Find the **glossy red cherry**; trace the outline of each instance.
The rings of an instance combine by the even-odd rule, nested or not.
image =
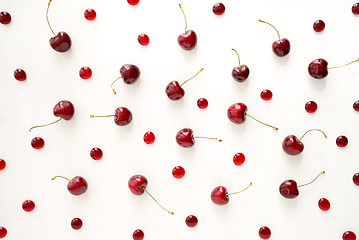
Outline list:
[[[232,71],[232,75],[233,79],[239,82],[244,82],[248,77],[250,72],[248,67],[246,66],[248,65],[242,65],[240,64],[240,60],[238,52],[234,49],[232,49],[236,54],[238,58],[239,65],[238,66],[233,68]]]
[[[342,235],[343,240],[356,240],[356,236],[354,232],[350,231],[346,231],[345,233],[344,231],[343,237]]]
[[[355,173],[353,176],[353,181],[355,185],[359,186],[359,173]]]
[[[5,160],[1,159],[0,160],[0,171],[4,170],[6,166],[6,164]]]
[[[91,21],[95,19],[96,17],[96,11],[90,8],[88,9],[86,9],[84,13],[84,17],[88,20]]]
[[[275,31],[277,32],[279,40],[273,42],[272,47],[272,51],[273,49],[274,54],[280,57],[286,56],[290,51],[290,43],[288,39],[284,38],[281,39],[279,33],[275,27],[271,24],[260,19],[259,18],[259,22],[265,23],[269,25],[274,28]]]
[[[52,180],[56,179],[58,177],[62,178],[70,182],[67,184],[68,191],[72,194],[77,196],[82,194],[86,192],[88,188],[88,184],[86,180],[83,177],[79,176],[74,177],[71,181],[67,178],[60,176],[55,176]]]
[[[353,108],[354,110],[359,112],[359,101],[358,99],[355,103],[354,101]]]
[[[26,72],[24,70],[20,69],[16,69],[14,72],[14,76],[16,80],[21,81],[25,81],[27,77]]]
[[[264,226],[259,229],[259,234],[260,238],[265,239],[269,239],[271,236],[271,231],[268,227]]]
[[[285,138],[282,143],[282,147],[284,151],[285,152],[289,155],[297,155],[301,153],[304,149],[304,145],[301,141],[306,134],[311,131],[321,131],[326,139],[327,137],[324,132],[318,129],[311,129],[309,130],[303,134],[303,136],[299,139],[294,135],[290,135]]]
[[[127,0],[127,2],[131,5],[137,5],[139,2],[139,0]]]
[[[328,63],[326,60],[322,59],[315,59],[310,63],[308,67],[308,71],[310,76],[317,79],[321,79],[325,78],[328,74],[328,69],[333,69],[343,67],[359,61],[359,59],[355,60],[351,62],[340,66],[332,67],[328,68]]]
[[[71,221],[71,226],[74,230],[78,230],[82,228],[83,224],[82,220],[79,218],[73,218]]]
[[[207,99],[203,98],[199,98],[197,101],[197,106],[201,109],[206,109],[208,107],[208,103]]]
[[[155,140],[155,136],[153,132],[149,131],[145,133],[143,139],[146,144],[152,144]]]
[[[317,103],[313,101],[308,101],[305,105],[305,109],[308,113],[312,113],[316,112],[317,108]]]
[[[145,192],[164,210],[170,214],[173,215],[174,213],[166,209],[161,205],[157,201],[146,189],[146,188],[148,184],[147,178],[142,175],[135,175],[131,177],[128,182],[128,186],[131,192],[135,195],[141,195]]]
[[[5,25],[10,23],[11,21],[11,16],[8,12],[4,11],[0,12],[0,23],[1,23]]]
[[[194,137],[193,134],[193,130],[189,128],[184,128],[177,132],[176,136],[176,140],[177,144],[185,148],[189,148],[192,147],[195,143],[195,138],[201,138],[215,140],[222,142],[222,140],[217,138],[199,137]]]
[[[318,202],[318,204],[319,208],[323,211],[328,211],[330,208],[330,204],[329,200],[328,200],[325,198],[321,198]]]
[[[111,87],[112,89],[114,94],[116,94],[116,92],[113,87],[113,84],[117,81],[122,78],[124,82],[125,83],[129,85],[135,83],[139,78],[141,74],[140,70],[136,65],[130,64],[124,64],[120,69],[120,74],[121,76],[116,79],[116,80],[112,82]]]
[[[290,199],[296,198],[299,194],[299,192],[298,188],[301,187],[308,185],[314,182],[320,175],[325,173],[325,171],[322,171],[315,179],[308,183],[298,186],[297,185],[296,181],[292,180],[286,180],[280,184],[279,191],[281,195],[285,198]]]
[[[181,4],[179,4],[179,6],[184,16],[185,22],[185,31],[184,33],[179,35],[178,38],[178,44],[185,50],[191,50],[196,47],[197,43],[197,37],[196,33],[192,30],[187,30],[187,22],[186,17],[183,10],[181,6]]]
[[[198,223],[198,219],[197,217],[193,215],[190,215],[186,217],[185,222],[187,226],[192,228],[196,226]]]
[[[101,117],[114,117],[114,120],[117,125],[121,126],[125,126],[129,124],[132,120],[133,118],[132,114],[130,110],[124,107],[118,107],[117,109],[116,107],[115,114],[113,115],[106,115],[100,116],[90,115],[90,118]]]
[[[35,207],[35,203],[31,200],[25,200],[22,205],[23,210],[27,212],[29,212],[33,211]]]
[[[173,176],[178,179],[183,178],[185,174],[185,169],[181,166],[177,166],[173,168],[172,173]]]
[[[91,158],[95,160],[100,160],[103,156],[103,152],[100,148],[96,147],[95,147],[91,149],[90,154]]]
[[[348,138],[345,136],[339,136],[338,138],[337,136],[336,143],[338,147],[342,147],[342,148],[347,146],[348,142]]]
[[[352,7],[352,13],[356,15],[359,15],[359,3],[355,3]]]
[[[35,149],[39,149],[43,148],[44,144],[45,144],[44,140],[40,137],[36,137],[34,138],[33,138],[31,142],[31,146]]]
[[[220,3],[216,3],[216,5],[215,3],[212,9],[213,13],[217,15],[221,15],[225,12],[225,8],[224,4]]]
[[[227,111],[227,115],[230,121],[231,121],[234,123],[239,124],[243,123],[246,119],[246,116],[248,116],[260,123],[264,125],[268,126],[276,130],[278,130],[278,128],[262,122],[251,116],[252,115],[247,114],[247,106],[243,103],[235,103],[230,106]]]
[[[7,229],[4,227],[0,226],[0,238],[2,238],[6,237],[7,233]]]
[[[314,31],[318,32],[322,32],[324,30],[325,26],[325,25],[324,21],[320,20],[318,20],[314,22],[313,27]]]
[[[236,166],[238,166],[242,165],[245,161],[245,155],[242,153],[236,153],[233,158],[233,161]]]
[[[266,89],[262,91],[260,95],[263,100],[267,101],[271,100],[273,95],[271,91],[267,89]]]
[[[80,77],[83,79],[88,79],[92,76],[92,72],[91,68],[87,67],[82,67],[79,72]]]
[[[144,238],[144,232],[140,229],[138,229],[134,231],[132,237],[133,235],[133,239],[136,240],[143,240]]]
[[[144,34],[140,34],[138,37],[138,42],[143,46],[144,46],[148,45],[150,40],[148,36],[149,35]]]
[[[216,187],[212,190],[211,195],[212,202],[218,205],[224,205],[228,203],[230,199],[229,200],[229,195],[237,194],[246,190],[252,185],[252,181],[246,188],[240,191],[232,193],[228,193],[227,189],[225,187],[221,186]]]

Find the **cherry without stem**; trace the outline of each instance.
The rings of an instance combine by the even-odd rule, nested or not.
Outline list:
[[[35,207],[35,203],[31,200],[25,200],[22,205],[23,210],[27,212],[29,212],[33,211]]]
[[[0,226],[0,238],[2,238],[6,237],[7,233],[7,229],[4,227]]]
[[[196,226],[198,223],[198,219],[197,217],[193,215],[190,215],[186,217],[185,222],[187,226],[192,228]]]
[[[213,13],[217,15],[221,15],[225,12],[225,8],[224,4],[220,3],[216,3],[216,5],[215,3],[212,9]]]
[[[330,204],[329,200],[328,200],[325,198],[321,198],[318,202],[318,204],[319,208],[323,211],[328,211],[330,208]]]
[[[91,158],[93,158],[95,160],[100,160],[103,156],[103,151],[99,148],[97,147],[95,147],[91,149],[90,154]]]
[[[218,205],[224,205],[228,203],[230,199],[229,198],[230,195],[234,195],[235,194],[240,193],[246,190],[251,186],[252,186],[252,181],[246,188],[242,190],[237,192],[229,193],[228,192],[226,188],[222,186],[219,186],[213,189],[211,193],[211,198],[212,202]]]
[[[5,25],[10,23],[11,21],[11,16],[8,12],[4,11],[0,12],[0,23],[1,23]]]
[[[187,30],[187,22],[185,14],[181,6],[181,4],[179,4],[179,6],[183,14],[185,21],[185,31],[184,33],[179,35],[178,38],[178,43],[183,49],[188,51],[193,49],[196,47],[197,43],[197,36],[194,30]]]
[[[208,103],[207,99],[203,98],[199,98],[197,101],[197,106],[201,109],[206,109],[208,107]]]
[[[185,169],[181,166],[177,166],[173,168],[172,173],[173,177],[178,178],[176,179],[180,179],[184,177],[185,173]]]
[[[144,239],[144,232],[140,229],[138,229],[134,231],[132,237],[133,235],[133,239],[136,240],[140,240]]]
[[[347,232],[344,232],[342,236],[343,240],[356,240],[356,236],[354,232],[350,231],[345,231]]]
[[[339,136],[338,138],[337,136],[336,143],[337,146],[342,148],[347,146],[348,142],[348,138],[345,136]]]
[[[138,4],[139,2],[139,0],[127,0],[128,4],[133,5],[133,6]]]
[[[317,103],[313,101],[308,101],[305,105],[305,109],[308,113],[312,113],[316,112],[317,108]]]
[[[87,67],[82,67],[79,71],[79,75],[81,78],[87,80],[85,79],[89,79],[92,75],[92,71],[91,68]]]
[[[138,37],[138,41],[140,45],[144,46],[148,45],[150,40],[148,36],[149,35],[144,34],[140,34]]]
[[[267,89],[266,89],[262,91],[260,95],[263,100],[267,101],[271,100],[273,95],[271,91]]]
[[[352,13],[356,15],[359,15],[359,3],[355,3],[352,7]]]
[[[314,22],[313,27],[314,31],[318,32],[322,32],[324,30],[325,26],[325,25],[324,21],[320,20],[318,20]]]
[[[290,47],[291,48],[289,40],[285,38],[281,38],[278,31],[277,30],[273,25],[267,22],[260,19],[258,21],[262,23],[265,23],[271,26],[277,33],[279,40],[273,42],[272,47],[272,49],[275,55],[276,55],[279,57],[283,57],[287,55],[290,51]]]
[[[355,185],[359,186],[359,173],[355,173],[353,176],[353,181]]]
[[[73,218],[71,221],[71,226],[74,230],[78,230],[82,228],[83,224],[83,221],[79,218]]]
[[[6,166],[6,164],[5,160],[1,159],[0,160],[0,171],[4,170]]]
[[[152,144],[155,140],[155,136],[153,132],[149,131],[145,133],[143,139],[146,144]]]
[[[268,227],[264,226],[259,229],[259,234],[260,238],[265,239],[269,239],[271,236],[271,231]]]
[[[233,161],[236,166],[238,166],[242,165],[245,161],[245,155],[242,153],[236,153],[233,158]]]
[[[96,11],[90,8],[88,9],[86,9],[84,13],[84,16],[87,20],[91,21],[95,19],[97,14],[96,15]]]
[[[32,139],[31,142],[31,146],[35,149],[39,149],[43,148],[44,144],[45,144],[44,140],[40,137],[36,137]]]
[[[14,72],[14,76],[16,80],[21,81],[25,81],[27,78],[26,72],[24,70],[20,69],[16,69]]]
[[[358,99],[355,103],[354,101],[353,108],[354,110],[359,112],[359,101]]]

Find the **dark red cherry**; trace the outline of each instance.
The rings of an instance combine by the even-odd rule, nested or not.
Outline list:
[[[325,26],[325,25],[324,21],[320,20],[318,20],[314,22],[313,27],[314,31],[318,32],[322,32],[324,30]]]
[[[33,138],[31,142],[31,146],[35,149],[39,149],[43,148],[44,144],[45,144],[44,140],[40,137],[36,137],[34,138]]]
[[[187,226],[192,228],[196,226],[198,224],[198,220],[196,216],[192,215],[190,215],[186,217],[185,221]]]
[[[355,173],[353,176],[353,181],[355,185],[359,186],[359,173]]]
[[[173,176],[178,179],[183,178],[185,174],[185,170],[184,168],[180,166],[177,166],[173,168],[172,173]]]
[[[318,202],[318,204],[319,208],[323,211],[328,211],[330,208],[330,204],[329,200],[328,200],[325,198],[321,198]]]
[[[208,103],[207,99],[203,98],[199,98],[197,101],[197,106],[201,109],[206,109],[208,107]]]
[[[68,191],[72,194],[77,196],[82,194],[86,192],[88,188],[88,184],[86,180],[82,177],[81,176],[77,176],[70,180],[64,177],[60,176],[55,176],[55,177],[51,179],[53,180],[58,177],[62,178],[70,182],[67,184]]]
[[[96,11],[90,8],[88,9],[86,9],[84,13],[84,17],[88,20],[91,21],[95,19],[96,17]]]
[[[25,200],[22,205],[23,210],[27,212],[29,212],[33,211],[35,207],[35,203],[31,200]]]
[[[100,160],[103,156],[103,152],[100,148],[96,147],[95,147],[91,149],[90,154],[91,158],[95,160]]]
[[[139,0],[127,0],[127,2],[131,5],[137,5],[139,2]]]
[[[271,231],[268,227],[264,226],[259,229],[259,234],[260,238],[265,239],[269,239],[271,236]]]
[[[277,33],[279,40],[274,41],[272,45],[272,49],[275,55],[279,56],[280,57],[286,56],[290,51],[290,43],[288,39],[284,38],[280,38],[279,32],[277,30],[273,25],[260,19],[259,18],[259,22],[265,23],[269,25],[274,28],[274,29]]]
[[[153,132],[149,131],[145,133],[143,139],[146,144],[152,144],[155,140],[155,136]]]
[[[144,238],[144,232],[140,229],[138,229],[134,231],[132,237],[133,235],[133,239],[136,240],[143,240]]]
[[[16,69],[14,72],[14,76],[16,80],[21,81],[25,81],[27,77],[26,72],[24,70],[20,69]]]
[[[355,3],[352,7],[352,13],[356,15],[359,15],[359,3]]]
[[[78,230],[82,228],[83,223],[81,219],[79,218],[73,218],[71,222],[71,226],[74,230]]]
[[[244,82],[248,77],[250,72],[248,67],[246,65],[242,65],[240,64],[240,60],[238,52],[234,49],[232,49],[237,55],[239,64],[238,66],[233,68],[232,73],[232,75],[233,79],[239,82]]]
[[[353,108],[354,110],[359,112],[359,101],[358,99],[355,103],[354,101]]]
[[[225,12],[225,8],[224,4],[220,3],[216,3],[216,5],[215,3],[212,9],[213,13],[217,15],[221,15]]]
[[[144,46],[148,45],[150,40],[148,36],[149,35],[144,34],[140,34],[138,37],[138,42],[143,46]]]
[[[177,132],[176,136],[176,140],[177,144],[178,144],[183,147],[187,148],[191,147],[195,144],[195,140],[193,136],[193,130],[189,128],[184,128]]]
[[[184,89],[181,86],[177,81],[173,81],[169,83],[166,88],[166,93],[169,99],[174,100],[174,101],[182,99],[184,97],[185,93]]]
[[[6,237],[7,233],[7,229],[4,227],[0,226],[0,238],[2,238]]]
[[[314,78],[318,79],[322,79],[326,77],[328,74],[328,63],[326,60],[322,59],[315,59],[309,64],[308,69],[309,74]]]
[[[69,36],[66,32],[60,31],[62,32],[60,32],[49,40],[50,45],[55,51],[62,52],[66,52],[70,49],[72,44],[71,40]]]
[[[338,138],[337,136],[336,143],[338,147],[346,147],[348,143],[348,138],[345,136],[339,136]]]
[[[248,189],[252,184],[252,181],[246,188],[240,191],[232,193],[228,193],[227,189],[225,187],[221,186],[215,187],[211,193],[211,196],[212,202],[218,205],[224,205],[228,203],[229,201],[229,195],[233,195],[239,193],[240,193]]]
[[[308,113],[312,113],[316,112],[317,108],[317,103],[313,101],[308,101],[305,105],[305,109]]]
[[[132,120],[133,118],[132,114],[130,110],[124,107],[118,107],[117,109],[116,107],[115,114],[113,115],[106,115],[100,116],[90,115],[90,118],[101,117],[114,117],[114,120],[117,125],[121,126],[125,126],[129,124]]]
[[[5,160],[1,159],[0,160],[0,171],[4,170],[6,166],[6,164]]]
[[[262,91],[260,95],[263,100],[267,101],[271,100],[273,95],[271,91],[267,89],[266,89]]]
[[[350,231],[346,231],[345,233],[344,231],[343,237],[342,235],[343,240],[356,240],[356,236],[354,232]]]
[[[301,141],[306,134],[311,131],[321,131],[326,139],[327,137],[324,132],[318,129],[311,129],[309,130],[303,134],[303,136],[299,139],[294,135],[290,135],[285,138],[282,143],[282,149],[289,155],[297,155],[301,153],[304,149],[304,145]]]
[[[233,158],[233,161],[236,166],[238,166],[242,165],[245,161],[245,155],[242,153],[236,153]]]
[[[83,79],[88,79],[92,76],[92,72],[91,68],[87,67],[82,67],[79,72],[80,77]]]
[[[196,33],[192,30],[187,30],[187,22],[186,17],[183,10],[181,6],[181,4],[179,4],[179,6],[184,16],[185,22],[185,29],[184,33],[179,35],[178,38],[178,44],[185,50],[191,50],[196,47],[197,43],[197,37]]]
[[[5,25],[10,23],[11,21],[11,16],[8,12],[4,11],[0,12],[0,23],[1,23]]]
[[[136,65],[130,64],[124,64],[120,69],[120,74],[123,80],[126,84],[132,84],[136,82],[139,79],[140,75],[140,70]]]

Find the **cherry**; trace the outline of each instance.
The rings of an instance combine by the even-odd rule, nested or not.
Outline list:
[[[138,37],[138,41],[140,44],[140,45],[144,46],[148,45],[150,40],[149,39],[148,35],[144,34],[140,34]]]
[[[81,229],[81,228],[83,224],[82,220],[79,218],[73,218],[71,221],[71,226],[74,230],[78,230]]]
[[[213,202],[214,203],[218,205],[224,205],[228,203],[230,199],[229,200],[229,195],[237,194],[246,190],[252,185],[252,182],[250,182],[250,184],[244,189],[240,191],[232,193],[228,193],[227,189],[225,187],[221,186],[215,187],[211,193],[211,198]]]
[[[45,144],[44,140],[40,137],[36,137],[34,138],[33,138],[31,142],[31,146],[35,149],[39,149],[43,148],[44,144]]]
[[[116,80],[112,82],[111,87],[113,91],[114,94],[116,94],[116,92],[112,86],[113,86],[113,84],[121,78],[123,79],[124,83],[128,84],[129,85],[134,83],[139,79],[141,72],[140,74],[140,70],[136,65],[130,64],[124,64],[120,69],[120,74],[121,76],[116,79]]]
[[[0,226],[0,238],[2,238],[6,237],[7,233],[7,231],[5,227]]]
[[[134,231],[132,237],[133,235],[133,239],[136,240],[140,240],[144,239],[144,232],[140,229],[138,229]]]
[[[180,85],[177,81],[173,81],[168,84],[165,90],[166,94],[167,94],[168,98],[174,101],[182,99],[184,97],[185,93],[184,88],[183,90],[182,86],[189,81],[194,78],[202,71],[203,71],[203,68],[201,68],[195,75],[185,81]]]
[[[347,146],[348,142],[348,140],[346,136],[339,136],[338,138],[337,136],[336,143],[338,147],[342,147],[342,148]]]
[[[359,173],[355,173],[353,176],[353,181],[355,185],[359,186]]]
[[[355,103],[354,101],[353,108],[354,110],[359,112],[359,101],[358,99]]]
[[[92,72],[91,68],[87,67],[82,67],[79,72],[80,77],[83,79],[88,79],[92,76]]]
[[[267,101],[271,100],[273,95],[271,91],[267,89],[266,89],[262,91],[260,95],[263,100]]]
[[[67,33],[62,31],[60,32],[56,35],[51,26],[49,22],[48,15],[49,8],[52,1],[53,0],[49,0],[47,9],[46,13],[46,17],[48,25],[50,29],[54,36],[55,37],[50,38],[49,42],[51,47],[56,51],[60,52],[64,52],[68,51],[71,47],[71,40],[68,34]]]
[[[22,205],[23,210],[27,212],[29,212],[33,211],[35,207],[35,203],[33,201],[29,200],[25,200]]]
[[[100,148],[96,147],[95,147],[91,149],[90,154],[91,158],[93,158],[95,160],[100,160],[102,158],[103,154],[102,150]]]
[[[127,2],[131,5],[137,5],[139,2],[139,0],[127,0]]]
[[[16,80],[21,81],[25,81],[27,77],[26,72],[24,70],[20,69],[16,69],[14,72],[14,76]]]
[[[343,237],[342,235],[343,240],[356,240],[356,236],[354,232],[350,231],[346,231],[345,233],[344,231]]]
[[[178,44],[185,50],[191,50],[196,47],[197,41],[197,37],[196,33],[192,30],[187,30],[187,22],[185,14],[181,6],[181,4],[179,4],[179,6],[183,14],[185,21],[185,31],[184,33],[179,35],[178,38]]]
[[[84,13],[84,17],[88,20],[91,21],[95,19],[96,17],[96,11],[90,8],[88,9],[86,9]]]
[[[213,13],[217,15],[221,15],[225,12],[225,8],[224,4],[220,3],[216,3],[216,5],[215,3],[212,9]]]
[[[74,195],[80,195],[86,192],[88,188],[88,186],[87,182],[83,177],[79,176],[74,177],[72,180],[69,180],[69,179],[62,176],[56,176],[51,179],[53,180],[58,177],[62,178],[70,182],[68,183],[67,187],[69,192]]]
[[[269,25],[274,28],[275,31],[277,32],[279,40],[273,42],[272,47],[272,51],[273,49],[274,54],[280,57],[286,56],[290,51],[290,43],[288,39],[284,38],[281,39],[279,33],[275,27],[271,24],[260,19],[257,21],[268,24]]]
[[[325,171],[320,172],[315,179],[308,183],[298,186],[297,185],[296,181],[292,180],[286,180],[280,184],[279,190],[281,195],[285,198],[290,199],[296,198],[299,194],[299,192],[298,188],[301,187],[308,185],[314,182],[320,175],[325,173]]]
[[[318,32],[322,32],[324,30],[325,26],[325,25],[324,21],[320,20],[318,20],[314,22],[313,27],[314,31]]]
[[[318,202],[318,204],[319,208],[323,211],[328,211],[330,208],[330,202],[325,198],[321,198]]]
[[[4,170],[6,166],[6,164],[5,160],[1,159],[0,160],[0,171]]]
[[[66,120],[71,120],[74,114],[75,110],[73,105],[70,101],[64,100],[62,100],[55,105],[53,109],[53,114],[57,117],[59,117],[59,119],[51,123],[37,126],[31,127],[29,131],[31,132],[32,129],[40,127],[48,126],[58,122],[63,119]]]
[[[131,192],[135,195],[141,195],[145,192],[164,210],[170,214],[173,215],[174,213],[166,209],[161,205],[157,201],[146,189],[146,188],[148,184],[147,178],[142,175],[135,175],[131,177],[128,182],[128,186]]]
[[[206,109],[208,106],[208,101],[204,98],[199,98],[197,101],[197,106],[201,109]]]
[[[263,239],[269,239],[271,236],[271,231],[268,227],[264,226],[262,226],[259,230],[259,236]]]
[[[181,166],[177,166],[173,168],[172,173],[173,176],[178,179],[183,178],[185,174],[185,169]]]
[[[190,215],[186,217],[185,222],[187,226],[192,228],[196,226],[198,223],[198,219],[197,217],[193,215]]]
[[[313,101],[308,101],[305,105],[305,109],[308,113],[312,113],[316,112],[317,108],[317,103]]]
[[[328,74],[328,69],[333,69],[343,67],[348,65],[359,61],[359,59],[355,60],[351,62],[340,66],[332,67],[328,68],[328,63],[326,60],[322,59],[315,59],[310,63],[308,67],[308,71],[310,76],[317,79],[321,79],[325,78]]]
[[[239,124],[243,123],[246,119],[246,116],[248,116],[260,123],[264,125],[268,126],[276,130],[278,130],[278,128],[267,124],[260,121],[250,115],[246,113],[247,111],[247,106],[243,103],[235,103],[230,106],[227,111],[227,115],[230,121],[231,121],[234,123]]]
[[[242,165],[245,161],[245,155],[242,153],[236,153],[233,158],[233,161],[236,166],[238,166]]]
[[[150,131],[149,131],[145,133],[143,138],[145,143],[148,144],[152,144],[155,140],[155,135]]]
[[[215,140],[222,142],[222,140],[217,138],[201,137],[194,137],[193,134],[193,130],[189,128],[184,128],[177,132],[176,136],[176,140],[177,144],[185,148],[187,148],[192,147],[195,143],[195,138],[201,138]]]
[[[232,75],[233,79],[239,82],[244,82],[248,77],[250,72],[248,67],[246,66],[248,65],[242,65],[240,64],[240,60],[238,52],[234,49],[232,49],[236,54],[238,58],[238,63],[239,63],[238,67],[234,67],[232,71]]]
[[[324,132],[318,129],[311,129],[309,130],[303,134],[303,136],[299,139],[294,135],[289,135],[283,140],[282,145],[283,150],[289,155],[297,155],[301,153],[304,149],[304,145],[301,141],[306,134],[311,131],[321,131],[326,139],[327,137]]]
[[[11,16],[8,12],[4,11],[0,12],[0,23],[1,23],[5,25],[10,23],[11,21]]]
[[[124,107],[118,107],[117,109],[116,107],[115,114],[113,115],[106,115],[100,116],[90,115],[90,118],[101,117],[114,117],[114,120],[117,125],[122,126],[128,125],[132,120],[132,114],[129,109],[128,109]]]
[[[355,3],[352,7],[352,10],[353,14],[358,15],[359,13],[359,3]]]

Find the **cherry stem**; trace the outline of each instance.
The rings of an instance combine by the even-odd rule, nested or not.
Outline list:
[[[201,137],[191,137],[194,138],[201,138],[206,139],[215,140],[221,142],[222,142],[222,140],[217,138]]]
[[[265,23],[273,27],[277,33],[278,34],[279,40],[281,39],[279,33],[275,27],[271,24],[267,22],[260,19],[257,21],[264,23]]]
[[[204,68],[201,68],[195,75],[184,82],[179,86],[182,86],[183,85],[190,80],[196,77]]]
[[[155,202],[163,209],[167,212],[172,215],[174,215],[174,213],[170,211],[169,211],[162,206],[148,191],[143,187],[142,188]]]
[[[179,4],[179,6],[183,14],[185,21],[185,34],[187,31],[187,22],[185,14],[181,6],[181,4]]]
[[[61,116],[59,119],[51,123],[37,126],[31,127],[29,130],[30,133],[32,129],[40,127],[48,126],[56,123],[60,121],[61,120],[62,120]]]
[[[278,130],[278,128],[270,125],[262,122],[248,114],[244,114],[250,117],[258,122],[262,124],[270,127],[274,129],[274,130]]]
[[[331,69],[343,67],[351,64],[357,62],[359,62],[359,58],[357,59],[356,60],[346,64],[339,66],[334,67],[330,67],[327,69]]]
[[[235,194],[240,193],[246,190],[251,186],[252,186],[252,182],[250,182],[250,184],[244,189],[240,191],[227,194],[226,193],[227,196]]]
[[[238,52],[234,49],[231,49],[236,52],[234,53],[236,53],[238,58],[239,66],[240,68],[240,58]]]
[[[100,116],[90,115],[90,118],[101,117],[114,117],[117,115],[104,115]]]
[[[49,22],[48,17],[48,13],[50,5],[52,1],[53,0],[49,0],[46,13],[46,17],[48,25],[49,26],[51,31],[54,35],[55,37],[56,35],[53,30]]]
[[[114,81],[112,82],[111,87],[114,94],[116,94],[116,92],[113,87],[113,84],[121,78],[123,77],[121,76],[119,77]]]
[[[311,182],[298,186],[298,188],[301,187],[308,185],[312,183],[321,175],[325,173],[325,171],[323,171],[319,173],[316,177],[316,178],[311,181]]]
[[[60,178],[62,178],[72,183],[73,181],[69,179],[62,176],[56,176],[51,179],[52,180],[53,180],[59,177]]]
[[[309,130],[303,134],[303,136],[297,141],[300,142],[307,133],[311,131],[318,131],[322,132],[325,138],[327,138],[326,134],[321,130],[319,129],[311,129]]]

